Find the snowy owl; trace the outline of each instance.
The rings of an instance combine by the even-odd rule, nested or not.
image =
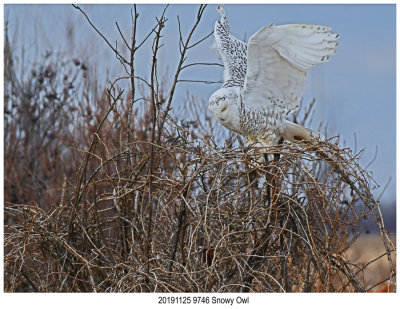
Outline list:
[[[324,137],[318,132],[308,129],[287,120],[289,113],[298,110],[306,85],[306,72],[317,64],[328,61],[330,55],[334,55],[337,44],[338,35],[330,32],[331,28],[327,26],[295,24],[276,26],[272,24],[264,27],[249,38],[248,45],[231,34],[223,4],[216,9],[222,18],[216,22],[214,32],[216,44],[224,65],[224,85],[210,96],[208,108],[222,125],[229,129],[242,135],[246,138],[247,146],[257,144],[265,147],[277,145],[285,139],[294,142],[302,140],[319,140]]]

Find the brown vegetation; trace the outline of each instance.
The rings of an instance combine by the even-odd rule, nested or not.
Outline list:
[[[5,244],[4,277],[5,291],[76,292],[211,292],[272,292],[295,291],[315,292],[350,291],[365,292],[384,279],[394,286],[395,276],[392,254],[394,247],[385,232],[379,205],[370,191],[375,182],[358,164],[358,155],[330,140],[316,144],[305,143],[293,144],[287,143],[267,150],[275,156],[261,164],[243,147],[235,147],[233,142],[218,147],[214,137],[214,123],[205,116],[205,103],[192,97],[178,106],[185,111],[187,122],[180,124],[170,110],[180,103],[174,101],[174,93],[186,64],[186,54],[200,42],[192,42],[192,37],[206,7],[200,6],[186,37],[180,32],[181,55],[170,88],[158,83],[157,58],[166,20],[163,14],[147,38],[153,40],[153,60],[149,80],[136,76],[134,68],[136,50],[142,46],[135,38],[139,17],[134,6],[132,41],[124,40],[130,53],[127,57],[115,50],[128,75],[112,82],[98,99],[87,92],[82,74],[87,68],[78,60],[62,63],[50,54],[22,80],[16,77],[12,50],[5,34]],[[365,281],[359,276],[365,270],[348,259],[349,249],[359,236],[359,222],[364,219],[375,220],[380,229],[383,252],[371,257],[370,268],[377,261],[386,260],[389,266],[388,277]],[[296,115],[296,122],[309,121],[309,110],[302,116]],[[125,79],[131,84],[126,94],[119,86]]]

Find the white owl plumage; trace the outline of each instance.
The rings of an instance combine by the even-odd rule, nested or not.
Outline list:
[[[213,114],[225,127],[242,135],[246,138],[247,145],[257,143],[263,146],[277,145],[283,139],[295,142],[301,140],[318,140],[323,137],[319,132],[308,129],[287,120],[288,115],[299,108],[301,100],[305,90],[307,77],[306,72],[318,64],[330,60],[329,56],[336,53],[338,35],[330,32],[331,28],[327,26],[295,24],[276,26],[272,24],[264,27],[249,38],[248,45],[231,34],[223,4],[216,9],[222,18],[215,23],[214,35],[217,48],[221,56],[224,66],[224,85],[210,96],[208,108]]]

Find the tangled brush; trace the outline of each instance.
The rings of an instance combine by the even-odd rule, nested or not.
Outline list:
[[[166,139],[153,153],[155,168],[151,175],[148,170],[151,158],[148,143],[135,141],[129,146],[133,154],[130,158],[131,168],[126,163],[126,153],[102,158],[99,166],[89,173],[85,184],[71,194],[71,200],[63,199],[46,211],[36,206],[21,204],[8,205],[5,212],[18,223],[7,226],[6,239],[6,287],[10,290],[26,289],[55,291],[160,292],[226,292],[253,291],[268,292],[291,291],[364,291],[368,289],[357,274],[358,269],[346,259],[345,252],[358,237],[360,221],[366,218],[375,220],[380,228],[387,251],[386,257],[391,262],[391,244],[384,230],[378,203],[369,190],[373,179],[357,164],[357,157],[348,149],[342,149],[330,142],[309,145],[285,144],[268,150],[279,158],[260,164],[245,151],[230,147],[218,148],[199,138],[192,138],[188,129],[175,126],[175,137]],[[106,143],[98,139],[96,150],[89,161],[109,152],[102,148]],[[67,195],[65,186],[61,196]]]

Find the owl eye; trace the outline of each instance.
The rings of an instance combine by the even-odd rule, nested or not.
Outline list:
[[[222,108],[221,111],[222,112],[226,110],[228,108],[226,106]]]

